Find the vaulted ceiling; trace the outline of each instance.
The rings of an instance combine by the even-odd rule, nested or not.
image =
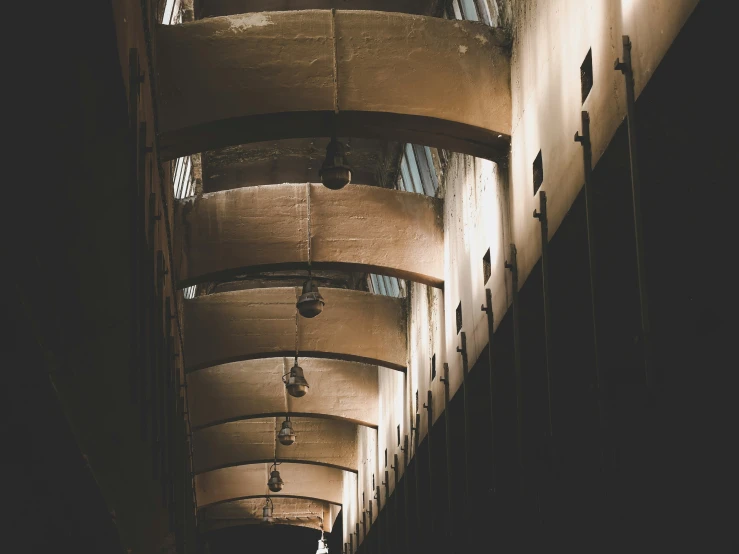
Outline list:
[[[444,288],[443,199],[397,189],[404,145],[409,142],[503,161],[508,154],[511,117],[509,57],[497,30],[476,22],[442,20],[443,2],[436,0],[201,0],[195,3],[196,21],[157,29],[157,56],[160,147],[164,160],[200,154],[203,187],[176,203],[174,217],[174,270],[179,287],[197,286],[197,296],[184,301],[184,346],[198,507],[206,530],[260,523],[266,496],[273,498],[275,523],[330,530],[347,494],[356,496],[362,433],[375,432],[380,422],[380,373],[390,370],[405,372],[408,360],[407,308],[405,299],[381,294],[367,285],[369,273]],[[340,190],[329,190],[320,183],[326,145],[333,135],[345,144],[353,183]],[[323,313],[312,319],[299,316],[295,307],[310,270],[326,303]],[[298,399],[287,393],[283,380],[297,360],[309,381],[308,393]],[[276,439],[284,418],[290,417],[298,441],[286,447]],[[266,484],[276,466],[285,483],[281,492],[270,492]]]

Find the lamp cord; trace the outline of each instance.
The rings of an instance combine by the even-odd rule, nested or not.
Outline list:
[[[306,183],[307,191],[307,239],[308,261],[308,273],[309,279],[311,276],[312,247],[311,226],[311,183]]]
[[[298,363],[298,357],[299,351],[298,344],[299,322],[299,313],[296,308],[295,319],[295,365],[299,364]]]

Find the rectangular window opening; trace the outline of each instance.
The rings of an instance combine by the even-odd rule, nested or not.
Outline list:
[[[593,85],[592,49],[589,49],[580,69],[581,83],[581,92],[582,102],[584,103]]]
[[[487,283],[491,276],[491,262],[490,249],[488,249],[483,257],[483,275],[484,279],[483,284]]]
[[[401,438],[400,428],[400,424],[398,424],[397,427],[397,444],[399,447]]]
[[[387,467],[388,463],[388,452],[386,448],[384,452],[385,467]]]
[[[457,334],[459,334],[461,330],[463,321],[462,315],[462,311],[461,300],[460,302],[456,309],[456,328]]]
[[[432,355],[431,364],[431,376],[432,382],[436,377],[436,373],[437,375],[436,368],[436,358],[435,354]]]
[[[536,195],[543,182],[543,170],[542,153],[540,149],[533,163],[533,187],[534,195]]]

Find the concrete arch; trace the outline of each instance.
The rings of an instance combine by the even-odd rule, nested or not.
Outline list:
[[[184,342],[186,369],[191,371],[231,362],[253,359],[293,356],[295,352],[296,332],[296,302],[302,292],[300,287],[250,289],[203,296],[184,301]],[[404,300],[352,290],[321,288],[326,304],[323,313],[314,319],[298,318],[298,346],[301,358],[311,357],[363,362],[405,371],[407,358],[406,321]]]
[[[332,135],[396,140],[439,147],[497,160],[507,157],[511,127],[510,60],[497,31],[479,23],[386,12],[349,11],[309,10],[286,12],[269,12],[211,18],[180,25],[159,27],[157,37],[160,151],[164,159],[250,142]]]
[[[287,394],[281,378],[293,360],[281,358],[267,358],[232,363],[203,369],[188,375],[188,396],[191,423],[196,430],[226,423],[264,417],[282,417],[286,416],[324,418],[376,428],[379,420],[379,383],[377,366],[337,360],[307,358],[300,361],[310,386],[310,393],[298,399]]]
[[[244,188],[210,194],[178,202],[175,214],[175,260],[179,285],[183,287],[205,281],[223,280],[251,269],[259,271],[306,268],[310,254],[313,268],[380,273],[439,287],[444,283],[444,245],[442,200],[408,192],[352,184],[339,191],[332,191],[320,184],[283,184]],[[308,228],[311,234],[310,246],[308,240]]]
[[[197,18],[213,17],[265,11],[282,11],[320,9],[365,10],[372,10],[405,13],[423,15],[432,15],[432,11],[438,3],[434,0],[200,0]]]
[[[318,499],[289,496],[285,495],[280,497],[272,496],[274,525],[286,525],[306,527],[321,530],[322,523],[324,532],[330,533],[341,507]],[[266,500],[266,496],[239,499],[212,505],[200,510],[200,517],[203,519],[206,531],[210,531],[230,527],[245,525],[263,525],[262,510]]]
[[[296,436],[296,443],[286,447],[275,439],[284,418],[260,418],[226,423],[193,432],[194,470],[196,474],[222,468],[255,463],[268,463],[272,460],[322,465],[356,473],[358,469],[357,456],[357,426],[348,422],[318,418],[290,417]]]
[[[339,469],[316,465],[290,462],[279,465],[278,469],[284,482],[282,492],[272,494],[267,487],[271,467],[270,463],[242,465],[215,470],[195,475],[195,485],[199,507],[251,497],[263,497],[269,495],[273,497],[286,496],[294,496],[312,498],[335,504],[341,504],[345,472]]]
[[[292,183],[320,182],[319,170],[325,157],[328,138],[319,137],[259,142],[232,146],[203,153],[202,161],[203,181],[203,192],[208,193],[250,186]],[[385,180],[385,175],[396,165],[395,143],[369,139],[338,137],[346,145],[347,159],[352,171],[352,183],[381,187]]]

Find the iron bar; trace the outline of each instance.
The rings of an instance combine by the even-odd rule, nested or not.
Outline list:
[[[595,388],[597,397],[599,424],[600,430],[602,435],[604,425],[605,411],[604,401],[605,385],[601,371],[597,330],[596,289],[596,262],[594,228],[594,202],[592,186],[592,151],[590,139],[589,118],[588,112],[582,110],[581,114],[582,128],[582,135],[576,132],[575,141],[580,143],[583,148],[585,204],[586,208],[586,228],[588,247],[589,272],[591,301],[591,312],[593,335],[595,378]],[[603,467],[604,461],[603,437],[600,436],[600,448],[601,468]]]
[[[488,334],[489,382],[490,415],[491,429],[491,483],[493,495],[495,495],[497,487],[496,478],[495,449],[495,422],[494,405],[495,391],[493,346],[494,342],[494,317],[492,299],[492,294],[490,289],[486,289],[486,304],[481,306],[481,310],[486,313],[487,317]]]
[[[637,271],[640,305],[640,320],[641,324],[646,385],[649,390],[654,386],[654,377],[651,357],[651,330],[648,305],[648,298],[642,215],[641,210],[641,188],[638,162],[637,133],[635,110],[635,88],[631,58],[631,42],[628,35],[623,35],[622,39],[623,49],[623,61],[615,60],[614,69],[622,72],[625,78],[629,151],[635,238]]]
[[[432,390],[427,390],[427,402],[422,405],[427,411],[427,439],[428,461],[428,497],[429,519],[429,537],[433,534],[434,513],[433,506],[433,475],[432,444],[431,437],[433,421]]]
[[[448,533],[450,538],[454,536],[453,514],[454,514],[453,507],[452,458],[451,431],[451,424],[449,406],[450,398],[449,367],[448,363],[443,363],[444,376],[440,378],[444,386],[444,402],[445,424],[446,448],[447,479],[448,509],[447,523],[448,529]]]
[[[544,318],[545,350],[545,361],[547,385],[548,449],[550,467],[553,462],[554,444],[552,413],[551,374],[553,367],[552,345],[551,310],[549,286],[549,268],[548,247],[549,239],[546,191],[539,191],[540,211],[535,210],[533,216],[540,221],[542,256],[542,283]]]
[[[523,446],[523,392],[521,362],[519,286],[518,278],[517,257],[517,251],[515,245],[511,243],[510,248],[510,261],[505,261],[505,268],[511,270],[512,288],[513,326],[514,354],[514,367],[516,398],[517,452],[518,450],[519,473],[519,482],[521,501],[523,502],[525,491],[525,472]]]
[[[461,346],[457,346],[457,352],[460,353],[462,360],[462,380],[463,402],[463,429],[464,431],[463,436],[464,444],[463,448],[465,469],[464,474],[464,507],[466,512],[470,501],[469,474],[470,470],[469,465],[469,461],[470,457],[469,452],[470,442],[469,419],[469,403],[468,384],[467,377],[469,372],[466,334],[463,330],[460,335]]]
[[[415,451],[415,487],[416,509],[417,542],[416,552],[421,552],[423,543],[423,534],[421,514],[420,487],[420,472],[418,451],[419,447],[420,425],[420,413],[415,413],[415,437],[414,441]]]

